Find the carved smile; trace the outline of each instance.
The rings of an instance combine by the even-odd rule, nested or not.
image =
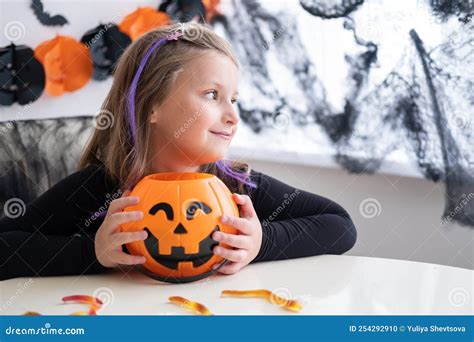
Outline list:
[[[202,265],[209,261],[214,254],[212,249],[219,243],[211,238],[213,232],[221,230],[217,224],[209,235],[199,243],[199,252],[194,254],[184,254],[184,247],[178,246],[173,246],[171,250],[171,255],[159,255],[159,241],[150,231],[146,226],[144,229],[148,234],[147,238],[144,242],[146,248],[151,257],[160,264],[170,269],[177,270],[179,262],[187,262],[191,261],[193,263],[193,267],[197,267]]]

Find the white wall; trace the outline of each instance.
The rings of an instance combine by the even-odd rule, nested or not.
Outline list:
[[[431,182],[421,179],[380,174],[372,175],[356,175],[337,169],[291,165],[287,163],[276,163],[247,160],[254,169],[268,174],[294,186],[329,198],[341,204],[349,213],[354,221],[358,231],[358,241],[348,255],[369,256],[399,259],[433,263],[473,269],[474,263],[473,228],[450,224],[442,225],[441,218],[444,206],[444,184]],[[365,218],[359,208],[360,203],[368,198],[375,198],[380,204],[379,215],[372,218]]]

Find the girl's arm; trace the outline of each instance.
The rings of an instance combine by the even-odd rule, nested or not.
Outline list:
[[[58,275],[76,275],[93,273],[97,273],[104,269],[97,261],[94,251],[94,235],[90,234],[66,236],[52,235],[45,235],[38,232],[33,233],[22,231],[8,231],[0,234],[0,280],[4,280],[19,277],[53,276]]]
[[[104,203],[108,189],[113,185],[104,181],[104,176],[96,166],[91,166],[65,178],[26,206],[23,215],[16,218],[3,217],[0,221],[0,280],[17,277],[36,276],[67,275],[96,273],[106,269],[97,262],[94,249],[94,241],[95,233],[103,220],[99,218],[90,219],[91,215]]]
[[[347,211],[335,202],[327,198],[295,188],[260,172],[252,171],[252,180],[259,186],[250,192],[250,196],[254,205],[255,210],[261,222],[263,237],[259,254],[252,262],[287,259],[324,254],[342,254],[352,248],[356,242],[357,232],[353,222]]]

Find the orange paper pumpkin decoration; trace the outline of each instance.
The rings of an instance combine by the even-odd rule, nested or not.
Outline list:
[[[86,46],[73,38],[65,36],[57,35],[54,39],[46,41],[37,46],[35,50],[35,57],[42,63],[45,70],[46,78],[45,91],[52,96],[59,96],[66,92],[71,92],[81,88],[91,79],[93,68],[92,60]]]
[[[142,35],[158,27],[166,25],[171,24],[171,18],[166,13],[158,11],[151,7],[139,7],[138,9],[125,17],[122,21],[119,26],[120,31],[126,33],[133,41],[137,39]]]
[[[220,0],[202,0],[202,3],[206,10],[206,22],[211,22],[215,16],[220,15],[222,15],[218,8],[217,8],[220,2]]]
[[[218,230],[226,233],[237,234],[237,230],[220,222],[221,215],[239,216],[239,210],[232,198],[232,194],[222,181],[212,174],[202,173],[159,173],[144,177],[133,189],[129,196],[136,196],[140,198],[138,204],[125,208],[124,211],[130,211],[139,210],[144,212],[143,220],[130,222],[122,225],[122,231],[130,232],[144,230],[149,234],[145,241],[135,241],[126,245],[130,253],[134,255],[143,255],[147,260],[142,271],[149,276],[157,280],[174,283],[180,283],[198,280],[207,277],[218,270],[212,270],[213,265],[222,261],[222,257],[213,254],[213,248],[219,243],[211,238],[212,233]]]

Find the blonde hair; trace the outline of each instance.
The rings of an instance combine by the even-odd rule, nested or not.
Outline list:
[[[123,53],[116,66],[113,84],[102,106],[97,120],[101,120],[101,115],[108,116],[108,124],[105,128],[97,125],[80,159],[78,168],[82,169],[91,164],[101,164],[109,176],[119,183],[121,189],[132,189],[138,181],[151,172],[149,160],[151,129],[148,119],[153,107],[162,103],[168,95],[183,65],[207,52],[217,52],[229,57],[238,68],[238,61],[227,41],[219,36],[210,28],[203,24],[187,23],[164,26],[147,33],[131,44]],[[199,166],[199,171],[213,174],[220,178],[233,192],[248,193],[244,185],[256,186],[245,179],[250,175],[250,166],[246,163],[231,161],[219,161]],[[148,60],[136,88],[135,105],[137,134],[136,149],[127,118],[127,93],[143,58],[152,45],[161,39],[180,30],[184,33],[178,40],[162,45]]]

